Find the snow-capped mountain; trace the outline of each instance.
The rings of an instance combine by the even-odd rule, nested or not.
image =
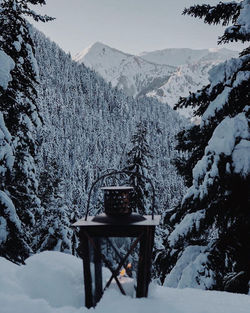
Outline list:
[[[74,60],[80,63],[84,63],[84,65],[93,69],[103,77],[106,81],[111,82],[112,85],[124,90],[129,96],[136,96],[143,95],[161,86],[168,81],[169,77],[176,71],[176,67],[165,65],[159,65],[140,58],[139,56],[131,55],[110,47],[99,42],[98,42],[79,53],[75,56]]]
[[[205,49],[197,50],[185,48],[181,49],[174,48],[148,52],[144,52],[137,56],[125,53],[98,42],[79,53],[74,57],[75,61],[82,63],[93,69],[114,86],[124,90],[127,94],[138,97],[144,95],[157,98],[161,102],[169,104],[172,108],[178,101],[179,97],[186,97],[190,92],[194,92],[209,83],[208,78],[208,72],[213,66],[230,58],[237,56],[238,52],[226,49]],[[183,109],[179,112],[188,118],[192,117],[192,110],[188,109]]]
[[[151,62],[164,65],[166,64],[174,66],[178,66],[186,64],[191,64],[199,62],[210,61],[223,61],[227,59],[232,57],[237,56],[238,52],[223,48],[221,49],[217,48],[203,49],[177,48],[169,48],[171,49],[158,50],[150,52],[142,52],[139,56],[148,61]]]
[[[159,101],[167,103],[172,107],[177,103],[180,97],[188,96],[190,92],[194,92],[209,84],[208,73],[211,68],[217,64],[233,57],[237,56],[238,52],[226,49],[204,49],[200,50],[184,49],[168,49],[146,53],[142,54],[145,59],[164,65],[169,62],[172,65],[178,66],[177,70],[173,73],[167,82],[160,87],[153,90],[146,95],[148,96],[157,98]],[[179,109],[179,113],[188,118],[193,118],[193,109],[189,108]]]

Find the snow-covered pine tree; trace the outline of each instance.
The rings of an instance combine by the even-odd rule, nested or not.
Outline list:
[[[249,131],[250,95],[250,49],[246,48],[238,58],[229,60],[213,68],[210,72],[210,84],[187,98],[180,100],[176,107],[182,107],[191,106],[195,107],[195,115],[201,117],[200,125],[194,125],[179,134],[179,140],[178,149],[189,152],[189,160],[182,159],[178,166],[190,187],[183,199],[180,207],[170,220],[175,227],[168,238],[169,253],[166,257],[167,265],[165,269],[166,273],[170,272],[166,279],[165,285],[175,287],[193,287],[207,289],[225,289],[230,290],[228,276],[236,287],[230,289],[237,292],[247,292],[248,288],[247,282],[250,278],[250,205],[249,201],[250,179],[250,135]],[[246,0],[238,2],[220,3],[216,6],[204,5],[197,5],[184,10],[184,14],[204,19],[205,23],[214,24],[221,23],[225,26],[232,22],[232,26],[226,28],[223,35],[219,39],[219,43],[226,43],[232,41],[239,41],[244,42],[250,40],[250,0]],[[235,277],[242,278],[238,285],[233,282]],[[223,285],[226,279],[227,288]]]
[[[38,251],[51,250],[72,253],[72,241],[73,231],[70,227],[71,222],[71,215],[69,211],[69,206],[66,205],[64,190],[64,184],[58,163],[58,161],[53,158],[51,160],[47,160],[46,168],[40,173],[39,188],[39,198],[41,199],[41,203],[44,210],[37,229],[37,241],[34,249]]]
[[[21,222],[17,214],[13,203],[9,196],[9,193],[7,189],[8,185],[8,182],[13,165],[14,161],[13,151],[11,141],[11,136],[8,130],[5,125],[2,112],[0,112],[0,255],[5,257],[10,260],[14,260],[17,262],[22,262],[22,255],[28,254],[31,251],[24,238],[23,228],[21,226]],[[3,61],[0,56],[0,63],[2,67]],[[1,88],[3,81],[1,76]],[[19,255],[16,255],[18,251]]]
[[[131,141],[132,148],[127,154],[127,158],[125,170],[135,173],[135,175],[131,175],[129,179],[130,185],[134,187],[134,192],[132,201],[137,211],[141,214],[149,213],[150,199],[150,192],[149,190],[150,186],[148,181],[143,177],[148,177],[149,161],[152,157],[149,146],[147,140],[147,126],[145,121],[136,123],[136,128],[135,132],[132,136]]]
[[[32,40],[30,36],[29,26],[24,17],[25,15],[44,22],[51,19],[50,17],[37,15],[28,5],[45,4],[45,0],[1,0],[0,5],[0,51],[8,58],[9,70],[4,74],[7,82],[4,87],[0,89],[0,108],[2,121],[11,136],[4,137],[9,141],[9,146],[14,156],[13,163],[8,167],[8,171],[2,173],[4,183],[2,197],[0,209],[1,222],[4,226],[3,229],[4,239],[1,244],[0,255],[4,256],[16,262],[23,262],[31,251],[31,244],[32,238],[30,226],[34,226],[35,220],[35,214],[40,205],[40,202],[37,196],[37,188],[38,184],[36,174],[35,158],[36,150],[36,144],[33,138],[35,128],[40,124],[40,120],[36,103],[37,94],[36,90],[36,86],[38,75],[37,63],[34,57],[34,49]]]

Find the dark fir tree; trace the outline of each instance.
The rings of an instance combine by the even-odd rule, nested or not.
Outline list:
[[[139,122],[136,126],[136,130],[131,139],[131,144],[132,148],[127,154],[127,165],[125,168],[125,170],[135,173],[135,175],[131,175],[129,179],[130,185],[134,187],[133,203],[137,211],[141,214],[148,213],[150,204],[150,186],[148,181],[144,177],[149,177],[149,162],[152,157],[149,146],[147,140],[147,129],[146,122]]]
[[[33,42],[30,35],[29,26],[24,16],[29,16],[38,21],[46,21],[51,19],[46,16],[40,16],[30,9],[28,5],[45,4],[45,0],[2,0],[0,3],[0,48],[1,56],[6,59],[8,67],[5,73],[5,84],[1,84],[0,93],[0,107],[2,123],[6,127],[5,138],[2,144],[10,147],[13,158],[13,162],[6,162],[6,171],[2,173],[2,179],[3,183],[1,187],[3,190],[0,205],[1,230],[3,228],[4,238],[0,238],[0,255],[17,262],[22,262],[31,253],[32,228],[35,223],[35,216],[41,203],[37,195],[37,191],[38,183],[36,175],[35,154],[36,156],[36,144],[34,140],[34,132],[40,121],[36,100],[37,96],[36,87],[38,76],[38,70],[36,61],[34,57],[34,51]],[[3,62],[0,66],[6,66]]]
[[[210,84],[187,98],[180,99],[177,108],[191,106],[195,107],[195,115],[200,118],[200,124],[191,126],[178,134],[178,149],[188,152],[189,158],[176,160],[179,171],[185,178],[189,188],[178,209],[169,221],[174,226],[166,244],[170,251],[162,263],[164,275],[168,274],[165,282],[167,286],[178,287],[193,287],[234,291],[247,293],[250,270],[250,205],[249,201],[250,179],[250,141],[249,127],[250,99],[250,49],[246,48],[237,58],[229,60],[214,67],[210,72]],[[185,9],[183,13],[204,19],[204,23],[213,24],[222,23],[226,28],[223,35],[219,39],[219,43],[226,43],[236,41],[246,42],[250,40],[250,0],[246,0],[238,2],[220,3],[216,6],[204,5],[198,5]]]

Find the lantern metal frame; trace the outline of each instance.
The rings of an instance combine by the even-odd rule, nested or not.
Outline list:
[[[80,228],[79,235],[80,241],[79,252],[83,259],[84,280],[85,292],[85,305],[87,308],[94,307],[102,297],[103,293],[110,285],[113,279],[115,280],[119,289],[124,296],[126,294],[118,278],[120,270],[130,255],[138,244],[140,245],[139,250],[139,256],[137,274],[136,297],[147,297],[149,284],[151,276],[151,264],[155,227],[160,224],[160,215],[154,215],[155,195],[155,190],[151,180],[142,175],[128,171],[113,171],[99,177],[92,185],[89,192],[86,213],[84,217],[72,225]],[[143,215],[143,220],[130,223],[123,223],[121,218],[114,219],[112,223],[103,221],[99,222],[95,220],[95,216],[89,216],[91,196],[94,188],[99,181],[104,179],[109,176],[120,175],[124,174],[129,175],[140,176],[149,182],[152,188],[152,215]],[[118,265],[115,269],[101,252],[100,237],[105,238],[110,242],[109,237],[131,237],[135,238],[125,256],[121,257],[115,248],[115,252],[119,257],[120,261]],[[95,277],[95,288],[93,294],[92,287],[92,278],[90,266],[90,248],[93,248]],[[103,289],[102,276],[102,261],[111,272],[111,276]],[[113,249],[114,247],[111,243]]]

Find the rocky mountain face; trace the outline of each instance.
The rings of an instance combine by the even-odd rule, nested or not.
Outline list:
[[[156,99],[173,107],[180,97],[184,97],[208,84],[208,72],[213,66],[230,58],[237,56],[238,52],[226,49],[206,49],[196,50],[184,48],[182,49],[167,49],[149,52],[143,52],[137,56],[125,53],[98,42],[79,53],[75,56],[74,60],[87,66],[94,70],[107,81],[111,83],[112,85],[124,90],[129,96],[139,97],[145,95]],[[183,109],[178,112],[189,118],[192,118],[192,110],[188,109]]]

